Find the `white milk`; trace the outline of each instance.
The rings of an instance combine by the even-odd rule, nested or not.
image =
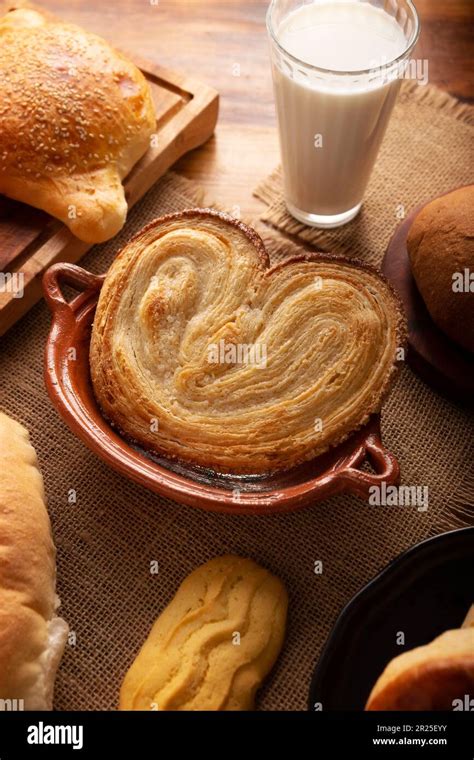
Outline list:
[[[399,89],[400,79],[384,80],[379,72],[363,75],[341,76],[305,69],[296,62],[276,62],[274,57],[274,87],[279,125],[286,198],[290,211],[300,218],[307,214],[329,217],[353,211],[349,218],[357,213]],[[408,45],[403,30],[390,15],[365,2],[333,0],[302,6],[288,15],[275,31],[279,43],[284,50],[302,62],[335,72],[355,72],[369,69],[388,63],[404,53]],[[333,219],[326,222],[347,221]]]

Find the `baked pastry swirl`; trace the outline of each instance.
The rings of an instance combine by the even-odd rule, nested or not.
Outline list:
[[[121,181],[150,146],[150,137],[156,126],[155,111],[149,85],[137,67],[98,36],[86,32],[75,25],[58,22],[47,14],[28,8],[13,8],[0,19],[0,193],[41,209],[58,218],[81,240],[91,243],[107,240],[120,230],[126,220],[127,204]]]
[[[90,352],[91,377],[95,394],[104,415],[127,437],[156,452],[222,472],[259,473],[288,468],[321,453],[344,439],[379,409],[393,378],[397,348],[404,341],[404,321],[398,300],[382,277],[373,268],[329,255],[308,255],[288,260],[271,269],[262,239],[250,228],[222,213],[205,210],[190,210],[158,219],[143,229],[119,254],[106,276],[95,315]]]

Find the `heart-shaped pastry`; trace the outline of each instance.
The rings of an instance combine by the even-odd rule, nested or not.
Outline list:
[[[155,452],[218,471],[246,474],[286,469],[320,454],[340,442],[380,410],[394,375],[398,348],[404,344],[405,326],[400,303],[386,281],[371,267],[326,254],[308,255],[291,259],[271,268],[263,242],[255,231],[227,215],[207,209],[195,209],[157,219],[142,230],[118,255],[105,278],[94,320],[90,358],[93,389],[104,415],[128,438]]]
[[[150,139],[156,128],[156,115],[150,86],[141,71],[130,61],[101,38],[71,24],[60,22],[42,10],[1,3],[7,6],[5,15],[0,17],[0,192],[11,198],[41,209],[62,221],[79,239],[89,243],[102,242],[114,236],[124,225],[127,213],[127,202],[122,181],[150,146]]]

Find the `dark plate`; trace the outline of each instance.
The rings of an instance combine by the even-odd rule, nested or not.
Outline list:
[[[323,710],[363,710],[373,685],[391,659],[405,651],[427,643],[446,630],[460,627],[474,598],[474,526],[446,533],[424,541],[403,553],[393,561],[346,605],[336,622],[314,672],[310,688],[308,709],[313,710],[315,702],[321,703]],[[405,635],[405,646],[396,645],[396,635],[401,630]]]

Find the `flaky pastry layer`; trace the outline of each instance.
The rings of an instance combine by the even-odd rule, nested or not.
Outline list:
[[[223,214],[206,210],[191,210],[154,221],[130,242],[111,265],[102,289],[94,321],[90,357],[92,384],[103,413],[124,435],[161,454],[223,472],[260,473],[287,468],[314,457],[345,439],[380,409],[394,374],[397,348],[404,342],[404,322],[399,301],[383,278],[372,268],[330,255],[309,255],[289,260],[271,269],[262,240],[253,230]]]

